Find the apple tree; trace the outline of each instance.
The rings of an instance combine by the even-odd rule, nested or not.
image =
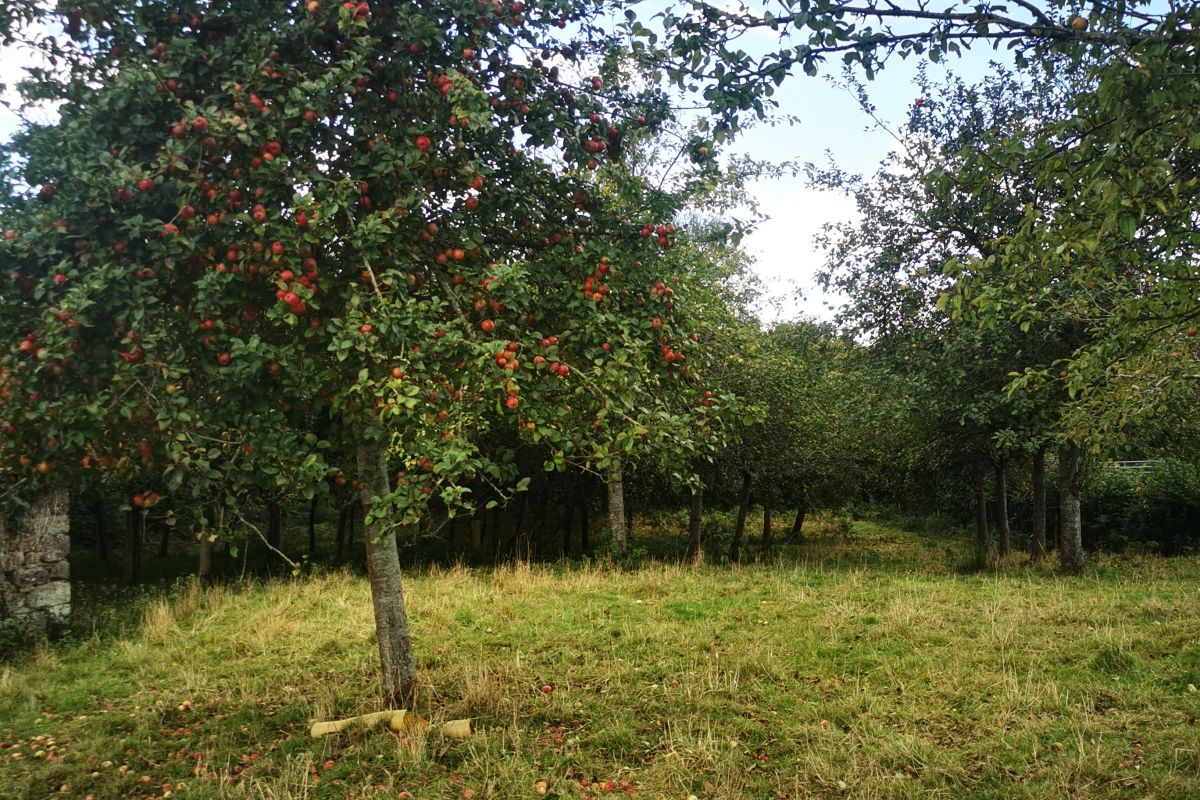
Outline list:
[[[6,150],[8,201],[0,218],[4,286],[0,325],[11,344],[3,356],[4,467],[24,486],[49,481],[72,486],[83,469],[115,467],[146,438],[166,493],[194,491],[214,501],[269,489],[311,494],[315,480],[339,474],[315,418],[327,414],[354,441],[354,477],[367,512],[365,539],[385,691],[395,702],[410,703],[416,680],[395,544],[397,528],[417,520],[432,497],[469,506],[471,482],[512,486],[511,458],[481,449],[484,432],[499,421],[536,431],[541,414],[553,413],[564,386],[589,380],[585,362],[608,341],[631,364],[665,356],[645,290],[656,285],[661,234],[643,236],[644,222],[609,208],[593,181],[600,162],[619,157],[624,130],[656,124],[669,110],[654,92],[636,96],[607,80],[609,40],[594,25],[598,4],[454,0],[427,2],[85,3],[65,15],[66,36],[24,35],[57,65],[30,72],[23,94],[58,103],[57,123],[27,126]],[[655,402],[646,384],[610,385],[601,390],[613,407]],[[605,262],[631,297],[601,289],[596,277]]]
[[[982,559],[988,550],[987,475],[994,472],[1000,554],[1008,553],[1007,475],[1009,459],[1032,457],[1035,487],[1043,480],[1045,447],[1055,442],[1071,447],[1059,420],[1066,397],[1061,385],[1049,384],[1037,392],[1010,392],[1011,375],[1046,368],[1071,352],[1082,334],[1069,318],[1046,316],[1034,324],[963,317],[954,301],[957,264],[977,262],[1002,252],[1003,242],[1019,228],[1027,208],[1051,207],[1058,194],[1031,179],[1038,154],[1056,143],[1042,132],[1046,123],[1061,117],[1064,103],[1087,79],[1069,64],[1049,75],[1024,77],[999,68],[977,86],[953,78],[936,87],[924,81],[897,139],[899,146],[870,181],[847,175],[834,168],[813,173],[819,185],[847,190],[856,199],[860,220],[831,227],[824,242],[828,260],[824,281],[849,296],[843,318],[909,382],[910,393],[928,420],[937,420],[928,430],[949,458],[938,457],[939,469],[953,469],[974,481],[978,555]],[[1035,490],[1033,552],[1044,550],[1044,494]],[[982,283],[995,281],[998,269],[974,268],[969,279]],[[861,104],[871,113],[870,105],[860,87]],[[1046,297],[1060,291],[1049,285],[1042,290]]]

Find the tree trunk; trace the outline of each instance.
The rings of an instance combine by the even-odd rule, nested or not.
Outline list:
[[[803,540],[803,534],[802,530],[807,514],[807,507],[805,503],[798,507],[788,538],[789,543]]]
[[[398,708],[412,709],[417,673],[410,640],[395,533],[393,528],[376,520],[369,522],[364,521],[364,541],[384,690],[387,699]],[[370,437],[375,431],[360,430],[358,434],[357,459],[359,478],[363,485],[361,492],[363,508],[370,508],[376,497],[386,496],[390,490],[385,458],[379,444]]]
[[[975,488],[976,522],[975,553],[977,565],[982,567],[986,563],[989,547],[989,541],[988,518],[986,496],[986,474],[983,470],[979,470],[976,475]]]
[[[169,553],[169,548],[170,526],[166,525],[165,521],[161,521],[157,524],[160,528],[159,535],[159,543],[157,555],[158,559],[166,559]]]
[[[266,525],[266,539],[269,546],[277,550],[281,549],[281,509],[277,503],[272,502],[267,505],[266,516],[267,516]]]
[[[1062,568],[1068,572],[1081,573],[1086,565],[1082,542],[1081,518],[1080,505],[1082,462],[1083,455],[1078,446],[1068,442],[1061,446],[1059,452],[1060,534],[1059,556]]]
[[[773,546],[772,511],[772,499],[769,492],[763,493],[763,520],[761,550],[761,557],[769,557]]]
[[[484,527],[489,527],[487,524],[488,518],[488,511],[485,509],[478,510],[472,515],[469,526],[469,536],[470,546],[472,550],[479,550],[485,537]],[[492,541],[497,537],[491,536],[492,531],[486,531]]]
[[[619,459],[614,459],[609,469],[607,483],[608,509],[609,525],[612,550],[617,557],[624,557],[628,551],[628,532],[625,507],[622,465]]]
[[[702,540],[703,486],[698,486],[691,491],[689,507],[688,543],[684,559],[690,563],[694,563],[699,560],[701,553]]]
[[[310,506],[308,520],[308,552],[310,560],[315,559],[317,543],[316,524],[318,508],[318,496],[314,495],[311,501]]]
[[[998,535],[998,552],[1001,559],[1010,553],[1010,532],[1007,501],[1007,488],[1006,473],[1007,463],[1006,459],[1001,458],[997,464],[995,477],[996,481],[996,515]]]
[[[745,523],[750,501],[752,482],[752,474],[747,470],[743,470],[742,477],[742,485],[739,497],[738,513],[730,551],[730,560],[736,563],[740,560],[740,549],[745,527]]]
[[[93,512],[96,529],[97,545],[97,558],[101,561],[108,561],[108,537],[106,511],[103,500],[97,500],[93,505]]]
[[[1046,555],[1046,497],[1045,474],[1045,447],[1040,447],[1033,456],[1032,475],[1032,526],[1031,549],[1030,553],[1032,561],[1039,561]]]
[[[348,504],[341,507],[336,531],[336,556],[339,561],[343,558],[347,528],[350,512],[350,505]]]
[[[125,549],[125,579],[131,583],[139,583],[141,579],[141,560],[144,529],[144,512],[139,509],[132,509],[126,514],[127,530]]]
[[[207,531],[203,531],[199,543],[199,550],[197,570],[197,575],[202,581],[206,579],[210,576],[212,571],[213,543],[210,538],[211,534]]]
[[[197,571],[197,576],[203,581],[211,575],[214,546],[213,537],[223,529],[224,507],[219,505],[213,513],[212,530],[202,530],[199,545],[199,551]]]

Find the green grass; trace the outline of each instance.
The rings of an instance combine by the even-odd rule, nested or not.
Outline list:
[[[1200,561],[1131,559],[1101,561],[1086,578],[1070,579],[1016,563],[976,575],[959,572],[957,548],[876,525],[857,522],[851,537],[817,535],[789,555],[796,563],[727,567],[648,565],[638,569],[526,567],[432,570],[408,577],[407,592],[421,672],[419,711],[433,721],[471,716],[478,732],[471,740],[399,739],[382,730],[311,740],[307,722],[380,709],[367,582],[348,573],[232,588],[180,585],[167,597],[142,601],[140,622],[124,631],[40,650],[26,661],[0,668],[0,798],[162,797],[201,798],[464,798],[604,797],[606,780],[642,798],[1200,798],[1200,585]]]

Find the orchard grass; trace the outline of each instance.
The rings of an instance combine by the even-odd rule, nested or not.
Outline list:
[[[379,710],[369,591],[365,579],[345,571],[298,580],[203,588],[187,583],[141,604],[138,623],[119,635],[100,635],[47,647],[0,670],[0,798],[88,797],[268,798],[573,798],[629,795],[646,798],[1200,798],[1200,560],[1102,557],[1083,578],[1065,578],[1021,558],[973,575],[958,569],[955,545],[877,525],[817,520],[811,535],[780,562],[729,567],[652,563],[629,569],[598,565],[426,569],[408,576],[406,589],[422,676],[418,711],[434,722],[470,716],[478,733],[464,742],[370,731],[312,740],[308,722]]]

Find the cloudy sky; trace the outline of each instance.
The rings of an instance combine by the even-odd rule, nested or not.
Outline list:
[[[767,284],[774,306],[761,309],[765,319],[787,318],[800,314],[828,319],[839,299],[824,295],[812,278],[823,261],[813,246],[814,236],[824,224],[855,218],[853,202],[840,193],[816,191],[807,187],[803,177],[757,181],[752,191],[771,219],[747,239],[747,246],[757,260],[756,269]],[[795,125],[759,126],[740,138],[730,149],[753,154],[755,158],[826,165],[831,158],[841,169],[870,175],[895,144],[895,140],[859,109],[857,98],[828,78],[841,76],[835,67],[826,74],[814,78],[799,74],[786,81],[777,96],[781,113],[800,118]],[[918,61],[895,59],[867,87],[878,116],[894,131],[905,121],[909,109],[919,93],[916,83]],[[993,53],[986,48],[940,66],[925,63],[928,76],[936,86],[950,69],[968,79],[984,75]]]

